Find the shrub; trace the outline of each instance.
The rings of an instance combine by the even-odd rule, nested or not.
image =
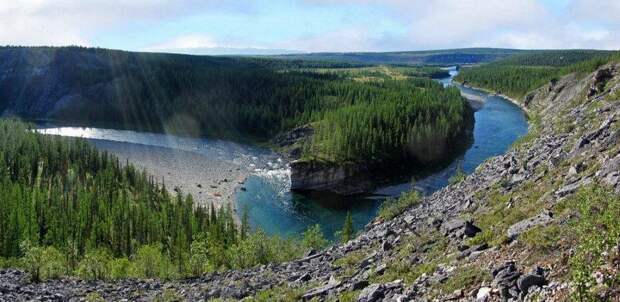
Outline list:
[[[124,279],[128,277],[130,272],[131,264],[128,258],[122,257],[124,258],[118,258],[110,260],[107,265],[110,279]]]
[[[321,249],[327,246],[329,242],[325,239],[320,227],[320,225],[316,224],[305,231],[303,235],[303,246],[307,249]]]
[[[81,278],[89,280],[98,280],[105,279],[109,277],[109,270],[108,263],[110,262],[111,258],[110,254],[104,249],[97,249],[95,250],[88,251],[80,262],[77,269],[77,275]]]
[[[353,238],[355,232],[353,224],[352,216],[350,211],[349,210],[345,219],[342,230],[339,233],[340,241],[344,243],[347,242]]]
[[[267,263],[273,258],[272,254],[273,252],[270,248],[267,236],[263,232],[259,231],[257,233],[251,234],[244,240],[240,242],[231,249],[231,258],[232,266],[236,268],[245,268],[254,266],[258,264],[263,264]]]
[[[192,243],[190,249],[190,260],[189,258],[190,272],[194,275],[199,275],[206,272],[210,270],[209,268],[208,249],[207,243],[203,236],[199,236],[199,238],[195,239]]]
[[[167,256],[162,254],[162,249],[160,245],[145,245],[140,247],[134,256],[132,264],[132,275],[139,278],[155,278],[168,279],[174,276],[175,274],[173,266]]]
[[[33,245],[28,241],[24,241],[19,245],[24,255],[21,260],[21,264],[25,271],[30,274],[30,279],[35,282],[42,281],[52,278],[57,278],[63,275],[66,267],[63,255],[55,248],[50,246],[48,247],[41,247]]]

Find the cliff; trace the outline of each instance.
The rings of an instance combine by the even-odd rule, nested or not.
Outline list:
[[[465,179],[420,200],[418,204],[389,221],[374,221],[355,239],[320,252],[309,252],[305,258],[285,263],[266,265],[247,270],[209,274],[194,279],[165,282],[154,280],[131,280],[116,282],[83,282],[72,280],[56,280],[40,284],[26,284],[24,273],[14,270],[0,270],[0,299],[12,300],[51,299],[79,299],[96,290],[104,299],[147,301],[171,292],[190,301],[216,298],[239,299],[259,294],[291,300],[388,301],[518,301],[555,301],[584,297],[612,300],[620,298],[617,282],[620,246],[617,240],[620,184],[620,123],[620,65],[607,65],[586,76],[570,75],[540,88],[528,95],[524,104],[534,117],[530,133],[505,154],[489,159]]]

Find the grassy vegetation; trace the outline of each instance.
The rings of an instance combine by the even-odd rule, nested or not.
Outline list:
[[[251,302],[291,302],[300,301],[302,296],[305,292],[305,288],[290,287],[285,285],[286,286],[278,286],[271,289],[265,290],[258,292],[255,296],[245,300]]]
[[[467,176],[467,175],[463,169],[462,166],[458,166],[456,171],[455,174],[456,175],[451,176],[448,181],[450,185],[456,184],[462,182]]]
[[[447,256],[451,251],[451,247],[447,239],[436,231],[418,235],[412,235],[403,239],[403,243],[398,246],[396,252],[394,259],[390,260],[384,273],[380,275],[376,275],[372,276],[371,281],[384,283],[393,281],[399,279],[403,280],[406,284],[411,284],[418,278],[424,274],[432,274],[441,263],[448,263],[451,259]],[[419,261],[411,258],[414,253],[422,257]]]
[[[620,197],[607,189],[595,186],[582,189],[573,197],[557,205],[557,210],[567,217],[573,217],[568,224],[569,228],[564,231],[563,235],[571,238],[576,249],[569,261],[570,269],[570,275],[575,287],[574,298],[580,301],[595,301],[597,292],[607,289],[612,289],[620,286],[620,271],[606,271],[611,268],[607,266],[620,256],[618,248],[620,235]],[[595,286],[594,273],[598,271],[607,276],[602,284]]]
[[[382,204],[377,215],[380,219],[386,221],[391,219],[397,216],[402,213],[407,209],[415,205],[419,202],[420,198],[420,193],[416,191],[412,191],[403,194],[400,198],[393,199],[393,198],[385,200]]]
[[[437,285],[436,288],[440,294],[450,294],[457,290],[462,289],[467,289],[475,285],[478,285],[485,281],[487,282],[491,281],[491,276],[488,271],[478,266],[462,266],[457,269],[446,281]]]

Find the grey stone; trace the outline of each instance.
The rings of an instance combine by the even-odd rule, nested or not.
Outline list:
[[[523,233],[529,230],[534,227],[539,226],[544,226],[549,224],[553,222],[552,213],[548,211],[544,211],[536,216],[526,219],[516,223],[509,227],[507,231],[507,235],[510,240],[514,239]]]
[[[359,295],[357,301],[360,302],[371,302],[380,301],[384,296],[384,286],[380,284],[372,284],[362,290]]]

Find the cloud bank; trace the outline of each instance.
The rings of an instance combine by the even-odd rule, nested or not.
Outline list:
[[[566,0],[440,0],[306,0],[286,1],[282,0],[232,1],[202,0],[13,0],[0,3],[0,45],[79,45],[150,51],[184,49],[288,49],[312,52],[327,51],[386,51],[449,48],[480,46],[515,48],[581,48],[620,49],[620,0]],[[318,16],[297,28],[284,26],[276,22],[285,15],[304,17],[311,10]],[[203,16],[199,23],[183,23]],[[261,25],[263,29],[257,36],[255,29]],[[220,29],[229,28],[229,33]]]

